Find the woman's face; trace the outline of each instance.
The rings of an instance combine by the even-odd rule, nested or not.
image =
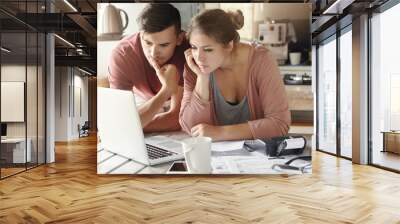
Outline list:
[[[192,54],[194,59],[196,63],[199,67],[202,73],[208,74],[214,71],[220,67],[223,63],[226,57],[230,55],[231,49],[230,49],[219,43],[210,37],[198,31],[192,31],[190,38],[190,42]]]

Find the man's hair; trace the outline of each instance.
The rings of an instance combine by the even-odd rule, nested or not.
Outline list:
[[[146,6],[141,13],[137,19],[137,24],[138,22],[139,29],[144,31],[147,33],[153,33],[160,32],[173,25],[178,35],[181,31],[181,19],[179,11],[175,7],[170,4],[162,3],[151,3]]]

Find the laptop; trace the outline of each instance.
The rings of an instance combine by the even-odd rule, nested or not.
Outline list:
[[[154,136],[145,139],[139,114],[136,107],[135,98],[133,92],[129,91],[99,87],[97,89],[97,112],[98,132],[101,147],[109,151],[143,164],[150,165],[155,165],[176,160],[183,159],[182,147],[180,142],[164,136]]]

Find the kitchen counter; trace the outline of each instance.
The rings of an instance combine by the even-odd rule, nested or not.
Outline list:
[[[280,70],[283,71],[299,71],[310,72],[311,74],[311,65],[294,65],[286,64],[284,65],[279,65]]]
[[[288,98],[289,108],[291,113],[292,121],[295,122],[303,122],[312,124],[313,118],[314,103],[314,99],[312,89],[312,85],[285,85],[286,93]],[[301,76],[305,74],[311,76],[311,66],[307,65],[284,65],[279,67],[280,71],[282,75],[282,80],[285,74],[293,74],[299,76]]]

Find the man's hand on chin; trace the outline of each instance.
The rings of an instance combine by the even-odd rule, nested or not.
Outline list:
[[[159,65],[154,59],[150,58],[149,57],[149,62],[156,72],[156,74],[162,86],[160,91],[163,91],[170,96],[176,93],[178,87],[179,78],[179,74],[177,69],[175,65],[171,64],[166,64],[162,66]]]

